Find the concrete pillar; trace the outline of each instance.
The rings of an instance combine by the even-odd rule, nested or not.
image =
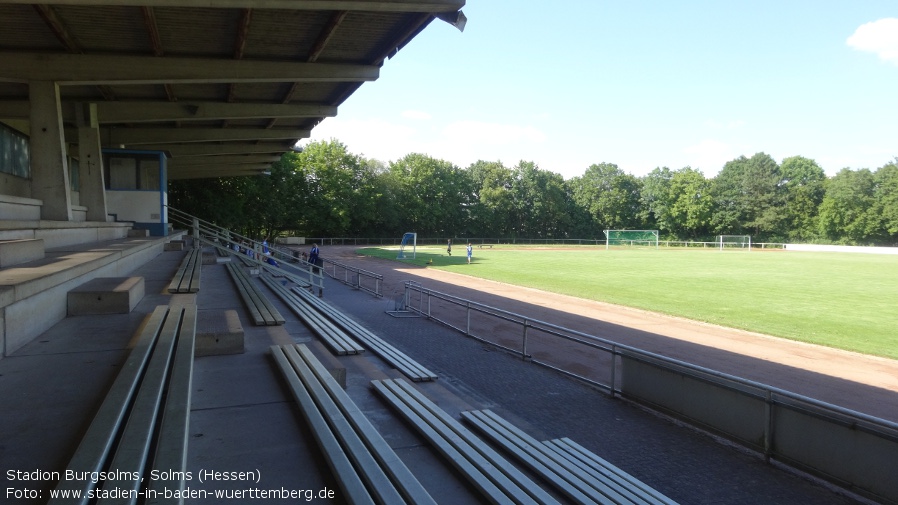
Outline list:
[[[107,221],[107,215],[106,198],[100,138],[98,125],[96,104],[78,104],[77,109],[80,181],[80,204],[88,208],[86,217],[87,221]]]
[[[32,183],[32,198],[43,200],[40,217],[45,220],[72,221],[70,187],[67,166],[59,87],[57,83],[46,81],[31,81],[29,85],[30,113],[30,148]]]

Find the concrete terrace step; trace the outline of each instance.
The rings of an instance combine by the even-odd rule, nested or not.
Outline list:
[[[41,239],[15,239],[13,240],[4,240],[0,241],[0,268],[4,268],[44,258],[45,252],[44,241]]]
[[[25,220],[0,220],[0,240],[35,239],[43,239],[47,249],[80,244],[89,244],[104,241],[125,238],[131,228],[131,223],[116,222]]]
[[[97,277],[123,277],[162,252],[163,244],[173,237],[157,237],[130,238],[58,247],[47,250],[44,258],[0,270],[0,357],[8,355],[67,316],[67,292]]]

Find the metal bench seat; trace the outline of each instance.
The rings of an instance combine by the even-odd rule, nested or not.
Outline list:
[[[558,504],[557,500],[515,466],[422,394],[410,383],[402,379],[372,380],[373,388],[393,407],[457,469],[477,489],[493,503],[534,504]]]
[[[317,335],[325,342],[332,351],[339,355],[364,353],[365,348],[302,300],[294,293],[279,283],[264,275],[262,280],[274,293],[278,295],[287,306]]]
[[[271,346],[271,353],[313,434],[349,503],[394,505],[409,504],[436,505],[434,500],[331,375],[304,344]]]
[[[361,342],[366,348],[379,356],[415,382],[436,380],[438,376],[434,373],[394,347],[335,307],[316,297],[307,291],[297,288],[293,288],[293,292],[357,340]]]
[[[675,505],[672,500],[567,438],[540,442],[513,425],[489,409],[462,412],[463,419],[547,481],[577,504],[604,504]]]
[[[169,293],[194,293],[199,291],[200,287],[200,276],[202,265],[201,253],[202,249],[198,247],[194,247],[188,253],[180,265],[168,287]]]
[[[285,323],[285,319],[251,279],[244,269],[233,263],[226,263],[226,266],[238,290],[243,301],[253,320],[255,325],[260,326],[266,326],[281,325]]]
[[[138,493],[145,476],[152,470],[183,476],[186,472],[187,445],[197,310],[196,305],[173,307],[163,305],[157,307],[149,317],[126,360],[69,463],[66,474],[78,478],[61,480],[56,487],[60,497],[48,502],[52,505],[89,503],[88,494],[99,490]],[[146,496],[162,495],[162,488],[183,489],[185,482],[182,478],[177,482],[145,479],[149,484]],[[111,478],[97,480],[91,476],[110,468],[117,472],[106,472]],[[61,498],[63,492],[68,493],[68,498]]]

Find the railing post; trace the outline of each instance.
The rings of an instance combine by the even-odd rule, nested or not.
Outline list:
[[[527,359],[527,350],[528,332],[529,322],[526,318],[523,323],[522,347],[522,359],[525,360]]]
[[[769,463],[772,451],[772,437],[774,428],[772,391],[768,389],[765,396],[765,413],[766,423],[764,433],[764,453],[765,461]]]
[[[199,227],[200,229],[199,223],[199,219],[195,217],[192,220],[192,226],[193,230],[192,234],[195,240],[199,240],[200,234]]]
[[[617,356],[618,352],[616,344],[612,344],[611,347],[611,368],[610,366],[611,374],[609,384],[610,394],[613,399],[616,392],[616,372]]]
[[[466,301],[466,335],[469,336],[471,335],[471,305],[470,301]]]

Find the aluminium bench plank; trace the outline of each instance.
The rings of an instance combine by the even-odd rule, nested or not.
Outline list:
[[[436,380],[439,376],[397,349],[369,330],[326,302],[301,289],[294,287],[292,291],[309,304],[343,329],[359,340],[371,350],[415,382],[429,381]]]
[[[168,290],[171,293],[181,293],[198,292],[200,288],[200,276],[202,265],[200,248],[193,248],[188,253],[183,260],[169,285]]]
[[[189,425],[197,316],[197,305],[188,305],[184,308],[171,370],[153,463],[153,469],[161,471],[187,472],[187,450],[189,438]],[[147,498],[147,505],[163,504],[164,491],[172,486],[171,482],[158,479],[150,481],[149,488],[156,491],[155,496],[159,499]],[[178,491],[183,491],[184,481],[181,481]]]
[[[158,306],[147,320],[134,346],[123,365],[66,468],[80,474],[101,471],[115,442],[116,436],[127,414],[127,407],[136,393],[141,377],[148,362],[168,311],[168,306]],[[61,480],[55,488],[60,491],[79,491],[84,498],[79,500],[64,500],[60,498],[49,501],[49,505],[56,505],[66,503],[87,503],[86,494],[97,485],[88,476],[83,479]]]
[[[573,501],[580,504],[632,503],[631,499],[622,495],[604,482],[591,479],[589,475],[581,471],[572,472],[565,466],[557,461],[557,456],[538,441],[512,425],[488,409],[462,412],[463,419],[549,482]]]
[[[470,482],[495,503],[542,504],[558,504],[558,501],[512,464],[403,379],[373,380],[371,385],[422,434],[428,439],[447,460],[468,478]]]
[[[365,348],[352,338],[310,307],[297,296],[289,290],[267,277],[263,276],[261,281],[280,297],[285,304],[317,335],[338,355],[357,354],[364,352]]]
[[[588,450],[567,437],[545,441],[542,443],[573,463],[599,478],[607,476],[624,485],[631,491],[638,494],[643,503],[662,505],[678,505],[675,501],[633,476]]]
[[[323,451],[336,459],[330,465],[341,480],[345,479],[348,487],[358,485],[359,477],[364,484],[363,488],[348,491],[358,494],[367,502],[369,497],[378,503],[389,505],[398,504],[436,505],[435,501],[373,426],[358,407],[308,348],[302,344],[272,346],[271,351],[303,410],[303,414],[314,430],[325,430],[315,435]]]
[[[328,464],[334,474],[339,476],[338,481],[348,503],[358,504],[362,505],[375,503],[358,473],[356,473],[348,455],[341,445],[336,435],[330,428],[323,414],[320,410],[281,346],[272,346],[271,351],[277,365],[288,383],[290,390],[300,407],[303,416],[310,427],[312,433],[321,449],[325,453]]]
[[[270,326],[277,325],[281,325],[285,323],[285,319],[246,273],[243,269],[232,263],[227,263],[227,267],[232,279],[237,287],[243,301],[252,316],[255,325],[259,326],[266,325]]]

